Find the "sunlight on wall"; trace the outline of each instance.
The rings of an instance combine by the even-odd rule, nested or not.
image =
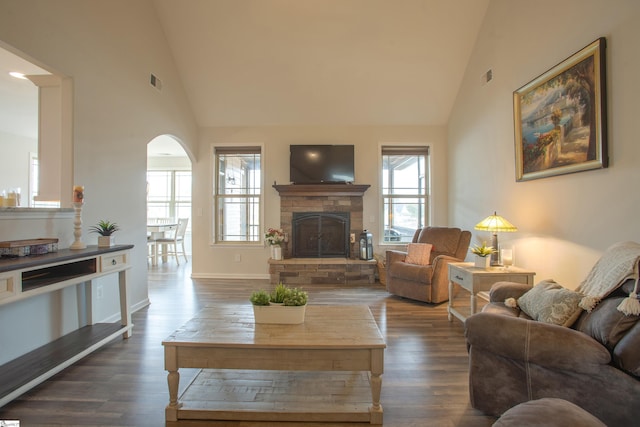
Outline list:
[[[552,279],[570,289],[575,289],[586,276],[602,253],[591,248],[551,237],[525,237],[520,239],[510,240],[509,244],[514,247],[514,255],[515,265],[532,270],[536,272],[534,283],[547,279]],[[575,277],[581,278],[577,281]],[[503,238],[502,243],[506,243]]]

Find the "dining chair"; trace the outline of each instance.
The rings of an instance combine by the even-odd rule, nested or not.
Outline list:
[[[162,252],[163,259],[166,256],[174,256],[178,265],[180,264],[179,259],[179,254],[182,254],[187,262],[187,258],[184,243],[184,238],[188,222],[188,218],[179,218],[177,227],[174,231],[173,236],[169,237],[155,239],[156,249],[157,252],[159,246],[163,247]]]
[[[152,265],[156,265],[156,256],[157,248],[156,241],[152,236],[148,235],[147,238],[148,262],[150,259],[152,263]]]

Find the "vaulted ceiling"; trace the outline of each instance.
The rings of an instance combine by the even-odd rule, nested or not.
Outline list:
[[[218,126],[391,125],[446,125],[467,63],[490,0],[152,0],[198,124],[202,127]],[[37,89],[29,81],[18,81],[7,74],[11,69],[39,75],[44,71],[0,48],[0,130],[34,138],[37,130]],[[171,151],[172,145],[159,142],[154,150],[163,153]]]
[[[154,0],[158,15],[199,126],[404,125],[445,125],[447,121],[488,4],[488,0]]]

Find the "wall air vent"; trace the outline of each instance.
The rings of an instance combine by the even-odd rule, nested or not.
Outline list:
[[[489,83],[493,78],[493,73],[492,69],[490,69],[481,75],[481,86],[483,86]]]
[[[160,79],[153,74],[151,74],[150,77],[150,82],[151,86],[155,87],[158,91],[161,91],[162,87],[162,83]]]

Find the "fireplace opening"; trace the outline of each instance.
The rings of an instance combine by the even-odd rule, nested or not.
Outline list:
[[[293,213],[292,224],[292,257],[297,258],[349,257],[349,244],[350,214],[347,212],[303,212],[301,213]]]

